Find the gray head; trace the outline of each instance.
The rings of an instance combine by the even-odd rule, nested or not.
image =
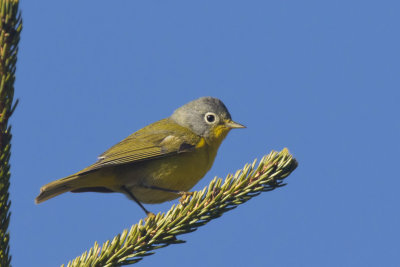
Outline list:
[[[211,97],[201,97],[182,106],[174,111],[170,118],[180,125],[188,128],[200,136],[209,137],[212,129],[219,126],[225,128],[227,132],[233,128],[246,128],[243,125],[233,122],[230,114],[226,107],[221,100]]]

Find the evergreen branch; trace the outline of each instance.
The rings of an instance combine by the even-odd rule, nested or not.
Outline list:
[[[0,0],[0,266],[10,266],[11,258],[9,251],[9,236],[8,227],[10,219],[10,207],[11,203],[9,199],[10,173],[10,166],[9,162],[11,153],[11,146],[10,142],[12,137],[11,132],[11,127],[8,122],[9,119],[15,109],[17,102],[13,105],[15,75],[17,58],[18,46],[22,24],[21,16],[18,8],[19,0]]]
[[[229,174],[224,181],[220,178],[215,178],[201,191],[194,192],[193,197],[181,199],[180,203],[172,206],[166,214],[160,213],[145,220],[140,220],[138,224],[133,225],[130,230],[126,229],[110,241],[105,242],[101,248],[96,241],[92,248],[68,263],[68,267],[87,266],[118,266],[136,263],[146,256],[154,254],[153,250],[173,244],[186,242],[177,239],[177,235],[193,232],[199,227],[244,203],[261,192],[270,191],[278,187],[284,186],[282,180],[288,176],[297,166],[297,162],[285,147],[280,153],[273,151],[262,159],[256,167],[256,160],[251,164],[246,164],[242,170],[238,170],[235,175]]]

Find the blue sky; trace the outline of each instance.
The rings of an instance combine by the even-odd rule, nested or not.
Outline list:
[[[11,234],[11,250],[14,266],[57,266],[74,258],[93,245],[94,241],[104,242],[140,220],[144,215],[137,205],[118,194],[65,194],[40,205],[34,205],[34,199],[43,184],[75,172],[94,162],[99,154],[131,133],[152,122],[168,116],[179,106],[202,95],[222,98],[235,120],[246,125],[248,129],[232,131],[222,145],[213,167],[194,189],[202,189],[215,176],[223,177],[273,150],[289,149],[299,161],[299,167],[287,180],[288,186],[261,195],[193,233],[181,237],[188,243],[163,248],[141,262],[139,266],[339,266],[398,266],[400,232],[398,163],[399,151],[400,48],[398,1],[94,1],[75,1],[20,1],[24,23],[17,69],[16,95],[21,101],[12,119],[13,133],[11,196],[12,203]],[[146,206],[153,212],[166,211],[174,202]]]

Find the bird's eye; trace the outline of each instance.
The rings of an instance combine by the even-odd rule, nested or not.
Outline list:
[[[205,121],[210,124],[214,123],[216,120],[216,115],[214,113],[208,112],[207,114],[206,112],[204,119],[205,117]]]

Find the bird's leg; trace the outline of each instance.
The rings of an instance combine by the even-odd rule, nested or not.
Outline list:
[[[173,193],[183,196],[186,195],[193,195],[193,192],[188,192],[175,190],[171,189],[163,188],[155,186],[141,185],[143,187],[149,189],[157,190],[162,191]]]
[[[145,213],[146,213],[147,217],[154,217],[155,215],[151,212],[148,211],[142,204],[133,194],[132,192],[128,190],[125,186],[122,186],[121,189],[131,197],[131,199],[135,201],[142,209]]]
[[[169,189],[163,188],[155,186],[140,185],[142,186],[142,187],[155,190],[163,191],[173,193],[180,195],[181,195],[180,202],[183,203],[187,200],[188,196],[191,196],[195,193],[191,192],[180,191]]]

